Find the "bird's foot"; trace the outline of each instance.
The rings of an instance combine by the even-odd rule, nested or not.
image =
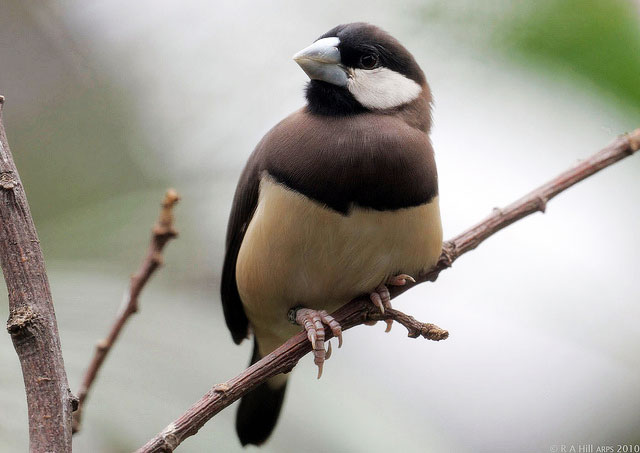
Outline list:
[[[338,322],[324,310],[319,311],[305,308],[296,308],[293,318],[295,323],[303,327],[312,346],[314,357],[314,362],[318,368],[318,380],[322,374],[324,361],[329,359],[331,355],[331,345],[329,342],[327,351],[324,346],[325,336],[324,325],[327,325],[338,340],[338,347],[342,347],[342,328]]]
[[[400,274],[395,276],[388,279],[387,284],[393,286],[403,286],[409,281],[416,284],[416,280],[411,276],[407,274]]]
[[[392,308],[390,300],[391,299],[389,289],[388,291],[387,285],[396,286],[404,286],[409,281],[415,283],[415,279],[409,275],[405,274],[400,274],[390,278],[384,283],[380,285],[370,294],[370,298],[373,304],[384,314],[386,308]],[[389,332],[391,330],[393,323],[393,319],[388,319],[384,321],[387,325],[385,332]]]

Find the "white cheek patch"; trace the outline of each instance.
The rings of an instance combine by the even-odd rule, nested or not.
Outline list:
[[[384,67],[370,70],[358,69],[351,70],[351,77],[347,83],[347,87],[358,102],[368,109],[387,109],[397,107],[415,100],[420,94],[422,90],[421,86],[416,82],[396,72]]]

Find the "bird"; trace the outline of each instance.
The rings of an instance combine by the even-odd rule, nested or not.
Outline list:
[[[306,104],[273,127],[258,143],[239,178],[230,213],[220,290],[225,320],[235,343],[239,344],[253,333],[252,365],[300,331],[305,331],[312,346],[319,377],[332,348],[325,350],[325,325],[342,344],[341,325],[329,314],[354,298],[366,294],[381,312],[390,307],[389,285],[403,285],[436,264],[442,247],[437,168],[430,139],[432,95],[424,73],[410,52],[400,42],[377,26],[360,22],[335,26],[292,57],[310,79],[305,88]],[[262,445],[274,430],[283,403],[288,375],[280,374],[266,381],[242,397],[236,416],[236,430],[242,445]]]

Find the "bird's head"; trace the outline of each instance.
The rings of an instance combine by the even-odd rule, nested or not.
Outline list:
[[[338,115],[353,114],[369,111],[384,111],[401,108],[417,101],[429,104],[431,96],[424,74],[409,51],[394,38],[378,27],[365,23],[352,23],[337,26],[320,37],[312,44],[294,55],[293,59],[299,64],[311,80],[308,84],[306,92],[309,109],[314,113],[324,115]]]

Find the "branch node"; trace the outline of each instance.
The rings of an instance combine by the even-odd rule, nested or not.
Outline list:
[[[219,383],[221,384],[217,384],[214,388],[214,392],[220,393],[224,393],[228,391],[229,391],[230,387],[227,383]]]
[[[180,199],[180,197],[176,190],[172,188],[168,188],[165,194],[165,197],[162,203],[163,208],[170,208],[174,206]]]
[[[3,189],[7,190],[11,190],[15,187],[16,187],[18,183],[13,172],[2,172],[0,175],[0,187]]]
[[[97,352],[101,353],[105,351],[109,346],[109,345],[106,339],[103,339],[96,343],[96,348]]]
[[[164,236],[168,239],[177,236],[177,232],[173,227],[173,208],[181,198],[174,189],[171,188],[166,191],[165,196],[161,204],[162,208],[158,221],[153,228],[153,232],[155,236]]]
[[[7,322],[7,330],[12,336],[16,336],[35,320],[37,315],[29,305],[20,307],[11,313],[9,318]]]
[[[538,195],[536,198],[537,210],[538,210],[543,213],[545,213],[548,200],[548,199],[542,196],[543,195]]]
[[[161,266],[164,264],[164,260],[161,252],[159,251],[155,251],[151,256],[151,260],[156,264],[159,266]]]
[[[70,402],[72,407],[72,412],[75,412],[77,409],[78,411],[79,403],[79,397],[72,393],[70,389],[68,389],[69,394],[70,398]]]
[[[169,238],[172,238],[178,235],[177,231],[171,227],[158,224],[159,225],[155,225],[152,229],[152,232],[154,236],[165,236]]]
[[[434,341],[439,341],[447,339],[449,336],[449,332],[446,330],[441,328],[434,324],[428,323],[423,323],[421,327],[421,335],[426,339]]]
[[[437,268],[450,268],[456,258],[456,246],[455,242],[451,241],[445,241],[442,246],[442,250],[441,255],[437,264]]]
[[[632,154],[640,149],[640,128],[635,130],[630,133],[626,134],[626,137],[629,142],[630,154]]]
[[[161,434],[164,446],[163,451],[168,452],[173,452],[177,447],[180,443],[180,442],[175,434],[176,427],[174,423],[169,424]]]

